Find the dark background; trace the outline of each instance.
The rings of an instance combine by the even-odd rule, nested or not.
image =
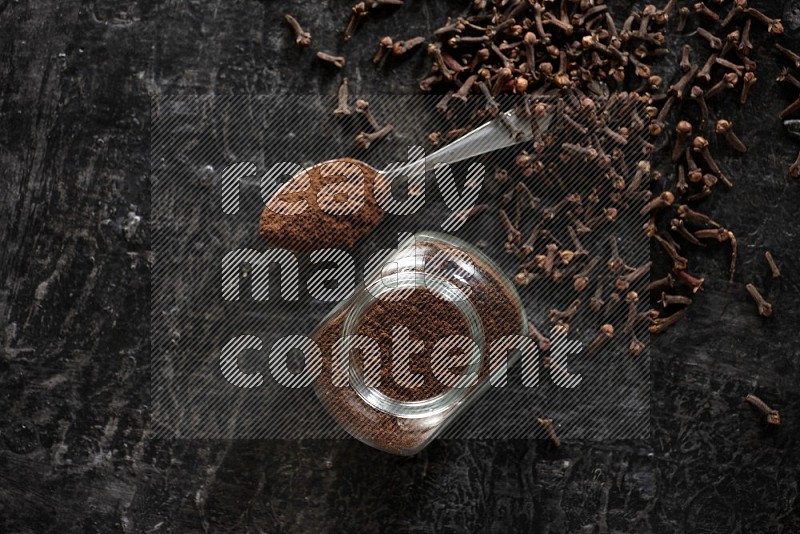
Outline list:
[[[208,442],[151,440],[149,405],[149,105],[153,94],[335,93],[339,74],[316,62],[312,50],[344,51],[353,94],[414,93],[428,66],[420,51],[392,69],[375,69],[369,60],[379,35],[427,35],[450,14],[462,13],[462,2],[407,2],[407,6],[370,15],[347,47],[339,39],[351,4],[290,2],[43,2],[6,0],[0,3],[0,236],[0,317],[0,530],[5,532],[72,531],[262,531],[799,532],[798,483],[800,476],[800,378],[798,253],[800,185],[787,179],[786,169],[797,154],[798,142],[785,133],[775,114],[797,95],[773,82],[781,64],[757,23],[758,84],[744,107],[727,96],[713,108],[717,117],[731,118],[751,152],[742,158],[723,148],[715,152],[737,186],[717,193],[701,207],[737,234],[741,250],[736,282],[726,283],[728,247],[688,251],[693,271],[707,277],[707,288],[678,327],[652,339],[652,437],[647,441],[599,443],[565,442],[559,450],[546,441],[437,441],[413,459],[388,456],[353,441],[240,441]],[[784,426],[770,430],[742,397],[753,390],[782,411]],[[314,35],[314,48],[298,51],[281,20],[283,12],[294,12]],[[742,287],[751,280],[762,289],[775,306],[775,317],[761,319]],[[765,249],[774,251],[785,276],[773,282],[762,257]],[[797,50],[800,40],[784,14],[787,32],[779,41]],[[664,59],[661,74],[674,81],[674,58]],[[767,13],[779,17],[793,5],[763,5]],[[668,264],[657,254],[653,277],[662,276]],[[662,173],[671,181],[673,172],[660,155]],[[672,50],[678,50],[683,38],[669,35]],[[619,21],[629,12],[626,6],[614,10]],[[134,229],[129,213],[142,218]]]

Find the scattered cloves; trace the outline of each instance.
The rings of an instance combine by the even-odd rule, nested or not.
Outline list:
[[[692,146],[694,151],[700,153],[708,166],[713,172],[719,175],[721,172],[720,168],[710,153],[708,140],[701,136],[697,136],[693,139]]]
[[[681,270],[688,268],[688,260],[680,255],[678,251],[677,246],[657,233],[653,237],[662,247],[673,262],[673,268]]]
[[[675,231],[679,235],[694,245],[704,247],[705,245],[685,227],[682,219],[676,218],[670,219],[670,226],[671,230]]]
[[[776,81],[781,82],[787,82],[797,89],[800,89],[800,81],[791,74],[787,68],[783,68],[780,72],[776,78]]]
[[[719,54],[712,53],[707,59],[703,66],[696,74],[696,78],[704,82],[705,83],[709,83],[711,79],[711,70],[716,63],[716,60]]]
[[[685,271],[681,269],[677,269],[673,267],[673,271],[678,281],[682,282],[686,285],[691,289],[693,293],[696,293],[703,290],[704,278],[694,276]]]
[[[782,120],[799,111],[800,111],[800,97],[799,97],[783,109],[779,114],[779,118]]]
[[[708,122],[710,114],[708,106],[705,97],[705,92],[701,87],[697,86],[693,86],[690,93],[690,98],[695,101],[700,109],[701,115],[701,129]]]

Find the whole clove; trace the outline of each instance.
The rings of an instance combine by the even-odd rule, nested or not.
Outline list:
[[[662,209],[671,206],[675,199],[674,194],[669,191],[665,191],[642,207],[639,213],[643,215],[647,214],[656,209]]]
[[[581,303],[581,299],[575,299],[570,305],[569,307],[564,310],[552,309],[548,311],[548,318],[551,323],[559,321],[569,322],[574,317],[578,310]]]
[[[615,329],[612,324],[606,323],[601,326],[597,335],[589,345],[587,350],[587,354],[594,354],[610,339],[614,336]]]
[[[358,147],[365,150],[368,149],[375,142],[385,138],[394,130],[394,125],[388,124],[371,133],[360,132],[355,138],[355,142]]]
[[[710,114],[707,102],[706,102],[704,90],[698,86],[693,86],[690,93],[690,98],[695,101],[700,109],[701,115],[701,128],[708,122]]]
[[[406,40],[395,41],[392,46],[392,55],[395,57],[400,57],[415,49],[425,43],[425,38],[421,36],[417,36]]]
[[[344,42],[349,42],[352,38],[358,26],[363,18],[367,15],[369,8],[365,2],[359,2],[351,7],[351,14],[343,34],[343,38]]]
[[[698,35],[705,39],[708,43],[711,48],[715,50],[722,50],[723,46],[722,40],[704,28],[698,27],[696,31]]]
[[[330,64],[340,69],[344,67],[346,62],[345,58],[341,56],[335,56],[326,52],[322,51],[318,51],[316,54],[317,58]]]
[[[582,271],[574,275],[573,280],[573,287],[576,292],[580,292],[587,288],[590,282],[589,277],[591,273],[600,261],[600,257],[593,257],[590,261],[582,270]]]
[[[767,302],[758,290],[752,283],[748,283],[745,287],[748,293],[755,302],[757,306],[759,314],[764,317],[770,317],[773,313],[773,308],[771,303]]]
[[[716,60],[719,54],[712,53],[707,59],[703,66],[696,74],[696,78],[706,83],[709,83],[711,79],[711,70],[716,63]]]
[[[303,29],[295,17],[289,14],[285,14],[284,19],[289,25],[295,35],[295,43],[300,47],[309,47],[312,42],[312,38],[311,34]]]
[[[682,49],[681,59],[679,64],[680,68],[684,73],[689,71],[691,68],[690,54],[692,49],[690,44],[685,44]]]
[[[766,26],[769,33],[776,34],[776,35],[784,33],[784,28],[780,19],[773,19],[767,16],[763,12],[751,7],[749,7],[744,11],[753,18]]]
[[[788,59],[793,63],[796,68],[800,69],[800,55],[793,51],[777,43],[776,42],[775,48]]]
[[[757,82],[757,78],[753,72],[746,72],[743,76],[743,84],[740,96],[740,104],[745,104],[748,98],[751,89],[753,85]]]
[[[687,314],[688,307],[685,307],[667,317],[650,319],[651,324],[648,329],[652,333],[662,333],[675,324]]]
[[[733,72],[729,72],[724,74],[722,79],[708,90],[705,95],[707,100],[724,91],[733,89],[738,81],[738,75]]]
[[[337,106],[332,113],[335,115],[350,115],[352,112],[348,103],[349,96],[348,78],[344,76],[337,92]]]
[[[658,302],[661,303],[664,308],[675,305],[684,306],[688,306],[692,304],[692,298],[680,295],[668,294],[666,292],[662,292],[661,296]]]
[[[765,258],[770,268],[771,274],[774,279],[780,278],[781,274],[780,270],[771,252],[769,251],[765,251]]]
[[[744,144],[732,130],[732,124],[730,121],[723,119],[719,119],[715,126],[715,131],[718,135],[722,135],[730,146],[735,150],[743,153],[747,151],[747,148]]]
[[[679,17],[678,23],[676,27],[676,31],[680,33],[684,31],[686,24],[691,13],[690,8],[684,6],[678,9]]]
[[[544,428],[555,447],[559,448],[561,443],[556,431],[552,419],[537,418],[537,423]]]
[[[757,409],[761,413],[766,416],[767,423],[771,425],[778,426],[781,424],[781,420],[779,411],[771,408],[762,399],[751,393],[744,397],[746,401]]]
[[[677,123],[675,128],[676,138],[673,148],[672,155],[672,161],[677,162],[682,154],[687,140],[692,135],[693,129],[692,125],[688,121],[682,120]]]
[[[615,283],[615,287],[620,291],[627,291],[628,288],[640,278],[649,272],[652,262],[649,261],[625,275],[617,277]]]

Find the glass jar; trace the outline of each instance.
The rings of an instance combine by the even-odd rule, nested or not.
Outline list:
[[[488,349],[493,342],[528,336],[528,325],[525,312],[515,288],[492,261],[474,247],[452,236],[425,231],[407,238],[374,272],[366,274],[364,282],[349,299],[337,306],[311,334],[321,348],[323,369],[313,386],[317,396],[334,419],[349,433],[363,442],[389,453],[409,455],[420,451],[487,389],[507,367],[493,364]]]

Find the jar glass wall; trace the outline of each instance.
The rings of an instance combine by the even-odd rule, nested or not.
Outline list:
[[[367,273],[364,282],[348,300],[338,305],[319,325],[312,335],[322,350],[324,369],[314,384],[316,394],[332,417],[354,437],[374,447],[395,454],[413,454],[424,447],[459,416],[493,381],[494,374],[505,371],[505,366],[495,366],[489,354],[491,343],[528,334],[526,315],[514,286],[480,250],[452,236],[430,232],[416,234],[403,242],[375,272]]]

